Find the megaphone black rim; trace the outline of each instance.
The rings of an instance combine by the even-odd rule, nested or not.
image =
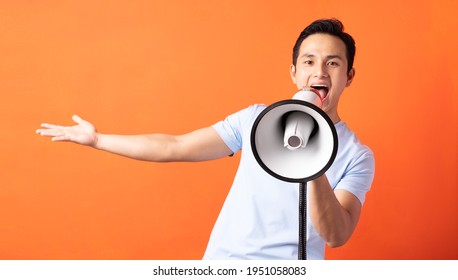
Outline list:
[[[289,100],[285,100],[277,102],[271,105],[266,108],[259,114],[254,123],[252,128],[251,135],[251,147],[255,158],[259,165],[268,173],[272,176],[283,181],[290,182],[305,182],[316,179],[325,173],[330,167],[334,161],[337,154],[338,143],[338,139],[336,130],[334,125],[332,121],[326,113],[321,109],[315,105],[311,103],[300,100],[293,99]],[[331,130],[334,144],[332,152],[330,157],[327,163],[321,170],[310,176],[302,178],[292,178],[283,176],[273,171],[264,163],[259,154],[256,147],[256,132],[259,124],[265,115],[277,107],[289,104],[297,104],[311,108],[319,114],[326,121],[329,126]]]

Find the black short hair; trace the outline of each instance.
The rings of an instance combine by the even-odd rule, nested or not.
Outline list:
[[[335,36],[341,39],[344,43],[346,47],[346,52],[348,63],[347,73],[353,68],[353,66],[356,49],[354,40],[350,34],[344,32],[344,27],[341,21],[332,17],[331,19],[320,19],[313,22],[302,31],[297,40],[293,48],[293,65],[296,65],[299,52],[302,43],[304,39],[313,34],[321,33]]]

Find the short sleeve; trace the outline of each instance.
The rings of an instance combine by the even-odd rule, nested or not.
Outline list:
[[[253,105],[246,108],[228,116],[226,119],[218,122],[212,126],[217,132],[231,151],[235,153],[242,149],[244,134],[250,133],[251,127],[256,117],[262,110],[265,106],[263,105]]]
[[[343,189],[348,191],[355,195],[359,199],[362,205],[365,201],[366,194],[370,189],[374,178],[375,162],[373,153],[368,149],[362,153],[348,166],[344,176],[340,180],[335,189]]]

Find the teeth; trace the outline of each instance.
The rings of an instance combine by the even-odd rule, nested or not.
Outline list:
[[[327,85],[315,84],[316,85],[311,85],[312,88],[328,88]]]

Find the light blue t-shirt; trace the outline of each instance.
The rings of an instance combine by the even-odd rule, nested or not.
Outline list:
[[[277,179],[270,175],[259,166],[253,154],[250,143],[251,131],[255,119],[267,107],[264,105],[254,105],[227,117],[224,121],[220,121],[213,126],[226,144],[235,153],[243,149],[238,170],[232,186],[213,229],[205,254],[203,259],[298,259],[299,193],[299,184],[286,182]],[[355,195],[363,205],[366,193],[370,189],[374,174],[374,157],[372,152],[368,147],[361,144],[353,132],[341,121],[335,125],[337,131],[339,144],[335,161],[325,174],[334,189],[344,189]],[[325,241],[315,232],[308,214],[307,223],[307,241],[306,245],[307,259],[324,259]]]

